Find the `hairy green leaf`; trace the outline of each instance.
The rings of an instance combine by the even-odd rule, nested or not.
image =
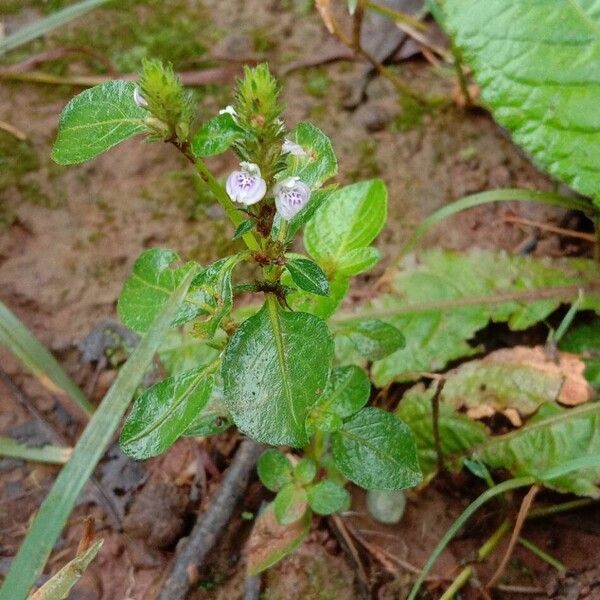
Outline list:
[[[389,323],[376,319],[363,318],[352,321],[344,322],[337,330],[337,335],[345,336],[349,338],[361,356],[370,360],[380,360],[402,348],[405,346],[405,339],[400,330]]]
[[[381,253],[377,248],[371,247],[362,247],[351,250],[346,254],[340,258],[337,264],[337,272],[346,276],[354,276],[369,270],[381,260]]]
[[[380,179],[352,184],[336,190],[320,207],[305,228],[304,241],[307,251],[324,269],[329,274],[335,273],[344,262],[346,256],[352,251],[368,247],[377,236],[383,227],[387,216],[387,191],[384,183]]]
[[[171,265],[180,259],[176,253],[169,250],[155,248],[143,252],[135,263],[131,274],[124,284],[117,306],[118,315],[125,325],[134,331],[141,333],[146,332],[173,292],[190,271],[199,269],[196,263],[190,262],[179,268],[172,268]],[[173,325],[182,324],[196,317],[204,311],[202,304],[194,301],[192,295],[188,293],[188,299],[180,309],[173,321]]]
[[[313,481],[317,473],[317,465],[312,459],[305,457],[298,462],[294,468],[293,472],[294,478],[302,484],[307,484]]]
[[[407,392],[403,397],[395,413],[410,427],[415,439],[420,466],[426,479],[437,471],[437,457],[434,438],[431,400],[435,392],[434,386],[428,390],[424,389],[422,385],[418,385]],[[441,448],[444,458],[445,464],[449,466],[455,465],[460,467],[463,455],[477,445],[485,442],[489,437],[485,426],[454,410],[450,405],[444,402],[440,402],[439,425]]]
[[[274,445],[303,446],[307,441],[305,421],[309,409],[317,400],[327,381],[333,354],[333,344],[331,336],[324,321],[306,313],[282,311],[273,295],[269,297],[261,310],[241,324],[230,340],[225,352],[222,372],[226,405],[239,429],[256,440]]]
[[[303,291],[293,292],[287,296],[288,304],[296,311],[300,311],[309,313],[324,319],[328,319],[337,309],[348,292],[349,288],[349,278],[339,275],[335,275],[329,282],[329,295],[325,296],[321,296],[309,293]]]
[[[474,456],[493,468],[500,468],[508,470],[516,476],[533,476],[547,487],[563,492],[568,492],[583,496],[600,497],[600,468],[587,468],[574,471],[552,480],[544,481],[544,473],[550,469],[580,457],[600,454],[600,403],[594,402],[570,409],[565,409],[550,403],[543,405],[535,416],[524,427],[508,434],[492,438],[485,444],[475,451]]]
[[[220,377],[214,377],[217,381],[214,386],[212,395],[204,407],[192,420],[183,434],[183,436],[190,437],[206,437],[221,433],[231,427],[233,423],[230,415],[224,404],[222,393],[218,383]]]
[[[289,140],[301,146],[306,156],[297,156],[289,154],[287,160],[287,168],[283,177],[296,176],[311,189],[318,188],[328,179],[336,175],[337,171],[337,160],[330,140],[319,128],[308,122],[300,122],[288,136]]]
[[[307,494],[309,506],[315,513],[323,515],[328,515],[349,509],[351,501],[350,495],[344,487],[330,479],[326,479],[307,489]]]
[[[159,357],[168,375],[175,375],[183,371],[187,371],[203,365],[207,365],[217,358],[219,351],[207,345],[206,342],[193,336],[188,325],[185,329],[171,329],[165,337],[159,349]]]
[[[313,261],[300,255],[288,254],[286,257],[286,266],[293,280],[299,288],[305,291],[322,296],[328,296],[330,292],[329,284],[326,275],[318,265]]]
[[[202,367],[172,376],[147,389],[136,401],[124,425],[120,438],[120,445],[126,455],[139,460],[146,459],[163,453],[185,432],[195,416],[199,413],[209,400],[213,384],[213,372],[218,366],[214,364],[209,367]]]
[[[257,464],[257,470],[259,478],[265,487],[271,491],[276,492],[292,480],[292,465],[288,458],[278,450],[272,449],[267,449],[259,458]]]
[[[227,150],[237,141],[246,138],[251,137],[251,134],[236,124],[231,114],[227,113],[223,113],[205,122],[194,136],[191,143],[191,148],[192,152],[195,157],[205,157],[220,154]]]
[[[422,478],[418,463],[414,438],[409,428],[400,418],[395,415],[373,407],[363,409],[350,418],[339,431],[334,432],[331,437],[333,457],[337,468],[350,480],[366,489],[403,489],[417,485]]]
[[[404,335],[407,341],[406,346],[373,365],[372,377],[377,386],[383,386],[392,381],[408,381],[417,378],[421,372],[439,371],[452,360],[471,355],[477,350],[467,342],[491,320],[497,322],[507,322],[512,330],[523,330],[544,319],[560,306],[561,302],[577,298],[579,288],[591,287],[580,308],[600,311],[600,291],[596,291],[600,275],[600,267],[594,261],[583,259],[565,259],[555,260],[509,255],[503,252],[475,250],[465,254],[453,251],[430,250],[419,254],[416,263],[414,257],[407,257],[392,276],[392,292],[375,299],[364,307],[361,316],[381,319],[397,327]]]
[[[146,131],[144,120],[148,114],[145,109],[138,107],[133,98],[135,83],[123,81],[111,81],[86,90],[73,98],[64,109],[60,118],[58,133],[53,147],[52,158],[59,164],[77,164],[93,158],[123,141],[135,135]]]
[[[600,117],[596,108],[600,102],[600,19],[597,0],[575,0],[550,3],[546,0],[497,0],[483,2],[479,0],[444,0],[445,25],[468,63],[474,68],[475,77],[482,90],[482,97],[500,124],[511,131],[516,142],[530,152],[539,165],[583,194],[594,197],[598,203],[600,184]]]

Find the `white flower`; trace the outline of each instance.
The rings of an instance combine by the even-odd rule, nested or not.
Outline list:
[[[241,162],[239,171],[233,171],[228,177],[226,183],[226,190],[232,201],[248,206],[252,205],[260,201],[264,196],[266,192],[266,182],[262,179],[259,167],[255,164],[246,162]]]
[[[274,189],[276,209],[283,219],[288,220],[292,219],[296,214],[304,208],[310,199],[310,188],[297,177],[288,177],[276,185]]]
[[[288,153],[294,156],[306,156],[305,150],[298,144],[287,139],[285,139],[283,143],[282,148],[283,152]]]
[[[223,109],[219,110],[219,115],[226,114],[230,114],[233,118],[237,117],[237,113],[233,107],[234,106],[228,105]]]
[[[142,94],[137,85],[134,89],[133,95],[134,101],[138,107],[146,109],[147,107],[148,109],[148,103],[144,96]]]

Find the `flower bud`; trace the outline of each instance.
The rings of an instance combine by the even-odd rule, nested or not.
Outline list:
[[[305,150],[298,144],[287,139],[285,139],[282,145],[282,150],[284,153],[288,153],[294,156],[306,156]]]
[[[233,171],[229,176],[226,182],[226,190],[230,198],[235,202],[248,206],[252,205],[260,201],[264,196],[266,192],[266,182],[262,179],[259,167],[255,164],[246,162],[241,162],[239,171]]]
[[[276,209],[283,219],[288,220],[292,219],[295,215],[305,207],[310,198],[310,188],[297,177],[288,177],[276,185],[274,189]]]
[[[134,89],[133,95],[134,101],[137,106],[141,108],[146,109],[148,108],[148,103],[146,99],[142,94],[137,85]]]

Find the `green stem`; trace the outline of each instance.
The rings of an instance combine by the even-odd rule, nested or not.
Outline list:
[[[558,571],[563,572],[567,570],[566,566],[562,563],[547,553],[537,545],[522,537],[519,537],[518,540],[520,544],[542,560],[547,563]]]
[[[459,52],[453,43],[450,43],[450,48],[453,58],[453,64],[461,91],[465,100],[466,106],[469,107],[473,106],[473,101],[469,91],[467,82],[463,70],[461,57]]]
[[[532,510],[528,515],[528,519],[534,519],[546,517],[589,506],[597,502],[593,499],[589,498],[584,498],[544,507],[540,507]]]
[[[204,162],[199,158],[194,157],[194,161],[195,167],[203,180],[207,185],[219,203],[223,208],[231,221],[236,228],[244,221],[244,217],[236,207],[221,184],[213,175]],[[248,233],[241,236],[249,249],[254,250],[260,250],[260,245],[254,234]]]
[[[473,568],[469,565],[462,570],[457,577],[453,580],[451,584],[440,597],[439,600],[453,600],[458,591],[467,583],[471,576],[473,572]]]
[[[392,264],[396,263],[415,247],[417,243],[431,227],[451,216],[468,209],[485,204],[506,201],[522,201],[542,203],[581,211],[587,214],[596,214],[597,212],[590,202],[575,198],[569,198],[554,193],[514,188],[487,191],[466,196],[441,208],[433,213],[423,221],[401,248],[399,255]]]

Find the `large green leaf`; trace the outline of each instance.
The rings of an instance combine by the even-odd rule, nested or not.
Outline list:
[[[378,360],[382,359],[405,346],[405,339],[400,330],[389,323],[376,319],[370,319],[366,318],[346,322],[341,325],[336,332],[337,335],[348,337],[355,347],[357,351],[361,356],[370,360]]]
[[[213,372],[218,366],[214,364],[208,367],[201,367],[172,376],[147,389],[137,400],[123,427],[120,439],[120,445],[126,455],[139,460],[146,459],[163,453],[185,432],[194,418],[206,405],[211,395],[213,384]]]
[[[492,438],[475,452],[474,456],[494,468],[506,469],[516,476],[531,475],[543,481],[543,473],[553,468],[580,457],[600,454],[600,403],[594,402],[571,409],[565,409],[553,404],[543,405],[538,413],[522,428],[508,434]],[[542,483],[548,487],[558,490],[596,498],[600,497],[600,468],[585,468]]]
[[[52,158],[59,164],[76,164],[89,160],[132,136],[146,131],[144,120],[148,113],[136,104],[133,97],[135,83],[123,81],[110,81],[87,90],[74,97],[63,110],[60,119],[58,132],[52,152]]]
[[[336,190],[320,207],[305,227],[304,242],[308,252],[324,269],[329,274],[333,274],[341,267],[348,270],[350,265],[354,263],[356,250],[369,247],[384,226],[387,214],[387,191],[384,183],[380,180],[371,180],[350,185]],[[350,268],[350,273],[358,269]]]
[[[292,254],[286,254],[286,266],[295,284],[301,289],[308,292],[322,296],[328,296],[330,292],[329,285],[327,278],[320,267],[313,261],[300,255]]]
[[[49,494],[40,507],[34,518],[26,537],[11,565],[9,572],[0,589],[0,600],[25,600],[31,588],[41,573],[42,569],[72,510],[78,497],[110,441],[136,389],[140,383],[179,307],[183,302],[194,274],[191,270],[162,308],[153,324],[120,371],[115,381],[97,409],[77,442],[71,458],[58,475]]]
[[[317,400],[327,381],[333,354],[333,342],[326,325],[321,319],[309,314],[282,310],[273,296],[269,296],[261,310],[241,324],[230,340],[225,352],[222,371],[226,404],[240,430],[259,441],[275,445],[303,446],[307,441],[305,421],[308,410]]]
[[[190,370],[199,366],[208,364],[217,358],[219,351],[214,348],[207,345],[205,341],[198,338],[193,335],[188,325],[185,329],[171,329],[165,337],[159,349],[159,355],[161,362],[169,376],[175,375],[181,372]]]
[[[515,141],[531,153],[540,166],[582,193],[600,199],[600,116],[597,109],[600,102],[600,6],[597,0],[550,1],[546,0],[444,0],[445,24],[465,59],[474,69],[476,79],[481,87],[483,100],[490,106],[496,119],[513,133]]]
[[[329,295],[325,296],[321,296],[299,290],[300,291],[290,293],[287,297],[288,304],[296,311],[306,312],[317,316],[323,319],[327,319],[334,314],[337,309],[348,292],[350,283],[349,278],[338,274],[329,280]]]
[[[362,369],[354,365],[333,368],[329,380],[322,395],[312,409],[309,418],[309,429],[315,428],[330,431],[341,427],[343,419],[351,416],[365,406],[369,399],[371,388],[370,380]]]
[[[337,160],[330,140],[319,128],[308,122],[300,122],[288,136],[289,140],[301,146],[304,151],[305,156],[288,155],[288,162],[284,177],[291,176],[297,176],[312,189],[318,188],[328,179],[336,175],[337,171]]]
[[[410,428],[415,438],[420,466],[425,477],[434,474],[437,468],[437,457],[434,438],[431,400],[435,392],[435,385],[426,391],[421,384],[406,392],[397,408],[396,413]],[[444,456],[445,464],[452,466],[457,458],[459,466],[462,461],[462,457],[476,445],[484,443],[488,437],[486,426],[456,411],[448,404],[440,401],[440,409],[438,422],[440,434],[441,449]]]
[[[341,429],[333,433],[331,438],[333,458],[338,469],[350,480],[366,489],[403,489],[417,485],[422,478],[418,462],[414,438],[408,426],[396,415],[373,407],[369,407],[361,410],[348,420]]]
[[[143,252],[134,264],[132,273],[125,283],[118,301],[117,309],[120,318],[130,329],[142,333],[146,332],[173,292],[190,271],[198,271],[198,264],[190,262],[177,269],[170,266],[180,258],[176,253],[169,250],[155,248]],[[194,318],[206,310],[202,303],[194,301],[192,295],[188,293],[188,299],[180,309],[173,321],[173,325],[181,324]]]
[[[382,319],[397,327],[407,340],[406,346],[373,365],[372,378],[379,387],[394,381],[408,381],[417,378],[419,373],[442,370],[450,361],[476,353],[476,349],[468,343],[475,333],[487,325],[489,321],[507,322],[512,330],[523,330],[544,319],[563,302],[577,298],[579,286],[593,290],[585,295],[581,308],[600,311],[600,267],[594,261],[583,259],[567,259],[555,260],[509,255],[504,252],[475,250],[465,254],[453,251],[431,250],[419,254],[417,261],[414,256],[409,257],[391,274],[392,291],[365,305],[357,316]]]

